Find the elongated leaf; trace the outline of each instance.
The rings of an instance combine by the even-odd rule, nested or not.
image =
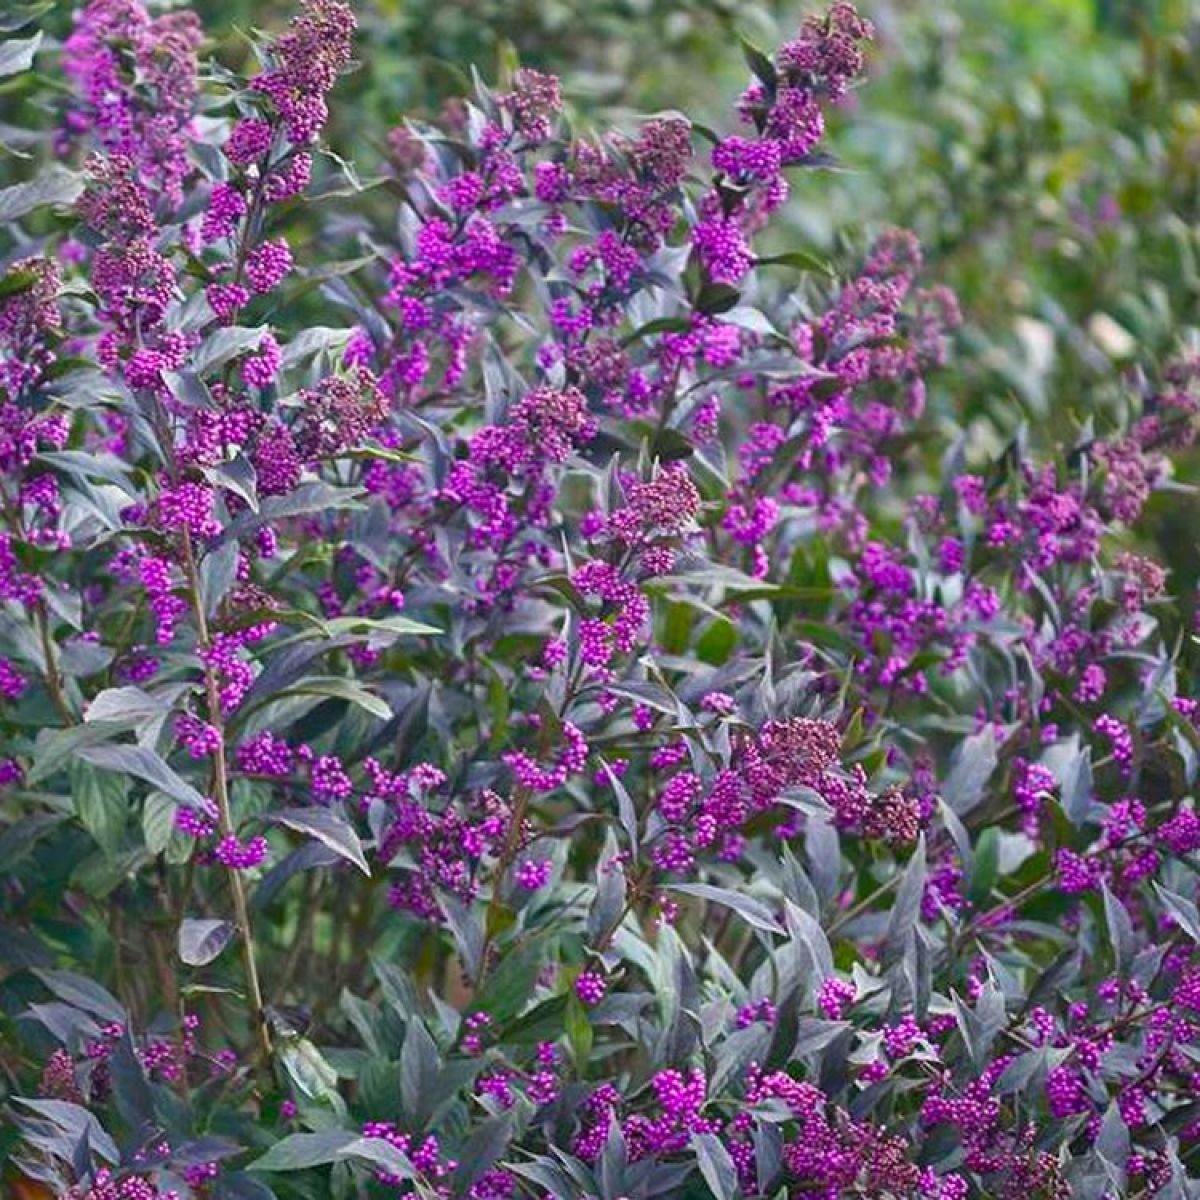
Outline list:
[[[248,1170],[283,1172],[306,1169],[343,1160],[347,1150],[362,1139],[352,1131],[338,1129],[309,1133],[300,1133],[289,1135],[274,1145],[263,1155],[248,1165]]]
[[[762,1062],[769,1044],[770,1034],[763,1024],[757,1022],[747,1028],[736,1030],[722,1040],[716,1052],[715,1062],[710,1078],[710,1093],[719,1096],[735,1079],[739,1079],[751,1062]]]
[[[457,1194],[465,1194],[478,1179],[498,1161],[512,1136],[513,1114],[507,1111],[499,1116],[490,1118],[479,1125],[458,1157],[459,1165],[454,1177],[454,1187]]]
[[[615,834],[610,827],[606,832],[605,846],[596,867],[595,896],[589,909],[586,928],[589,941],[595,946],[612,929],[622,914],[626,900],[627,882]]]
[[[1166,907],[1179,926],[1194,941],[1200,944],[1200,912],[1195,902],[1156,883],[1155,889]]]
[[[369,692],[361,685],[350,679],[339,677],[320,677],[305,680],[279,695],[315,695],[346,700],[381,720],[389,720],[393,714],[391,708],[385,700]]]
[[[785,904],[788,929],[794,939],[800,942],[805,948],[811,959],[818,983],[832,976],[834,972],[834,963],[832,951],[827,935],[817,920],[809,913],[789,901]]]
[[[221,601],[236,581],[238,561],[238,547],[236,542],[228,541],[218,546],[210,553],[205,556],[200,567],[201,593],[206,613],[210,615],[215,613]]]
[[[1078,734],[1073,734],[1070,738],[1050,748],[1044,757],[1044,763],[1054,774],[1059,785],[1063,809],[1071,823],[1078,827],[1087,819],[1094,795],[1094,779],[1090,746],[1081,746]]]
[[[782,935],[785,931],[766,906],[754,898],[729,889],[701,883],[693,884],[668,884],[669,890],[699,897],[734,910],[753,926],[766,932]]]
[[[289,1037],[284,1039],[277,1055],[289,1078],[302,1093],[315,1101],[328,1103],[337,1111],[344,1111],[344,1105],[337,1091],[337,1072],[313,1042],[305,1037]]]
[[[982,1070],[988,1059],[988,1054],[996,1038],[1006,1023],[1006,1013],[1003,995],[989,978],[973,1008],[968,1006],[956,994],[954,998],[955,1012],[960,1032],[966,1045],[971,1059],[977,1070]]]
[[[8,224],[41,207],[68,204],[74,201],[82,191],[82,179],[75,173],[57,165],[41,173],[33,180],[0,190],[0,224]]]
[[[184,780],[153,750],[142,747],[107,745],[81,748],[75,752],[85,761],[102,769],[134,776],[150,784],[159,791],[189,807],[203,810],[209,808],[205,798],[191,785]]]
[[[788,252],[756,259],[756,266],[779,265],[817,273],[833,278],[836,274],[831,264],[815,253],[797,249]]]
[[[1106,1109],[1095,1144],[1096,1151],[1105,1162],[1115,1169],[1120,1177],[1113,1181],[1123,1188],[1125,1181],[1125,1171],[1131,1148],[1131,1140],[1129,1130],[1122,1117],[1117,1103],[1114,1099]]]
[[[903,874],[893,902],[884,937],[885,957],[889,962],[901,954],[919,915],[926,877],[926,857],[924,835],[922,835]]]
[[[34,57],[40,46],[43,36],[40,31],[28,39],[10,39],[0,43],[0,77],[12,75],[29,69],[32,65]]]
[[[100,1024],[80,1009],[68,1004],[56,1001],[51,1003],[29,1005],[21,1019],[34,1020],[43,1025],[56,1039],[65,1044],[76,1038],[98,1039],[102,1036]]]
[[[27,1107],[50,1121],[76,1142],[83,1142],[107,1161],[114,1164],[119,1161],[120,1155],[115,1142],[92,1113],[78,1104],[60,1100],[13,1097],[14,1102]]]
[[[339,351],[343,349],[352,334],[352,330],[344,328],[317,326],[305,329],[290,339],[282,354],[281,367],[286,370],[323,351]]]
[[[948,805],[958,816],[963,817],[982,801],[987,783],[996,767],[998,759],[994,730],[989,725],[983,732],[969,736],[959,745],[949,774],[942,788],[942,795]]]
[[[469,976],[478,977],[482,963],[484,944],[484,931],[478,915],[474,910],[450,893],[443,893],[439,897],[463,964]]]
[[[104,689],[89,702],[84,719],[88,724],[100,721],[117,721],[138,724],[164,718],[169,712],[169,705],[165,699],[151,694],[136,686],[131,685],[121,687]]]
[[[602,765],[617,801],[620,823],[629,841],[631,853],[636,860],[639,846],[637,815],[635,807],[627,789],[608,763],[602,760]]]
[[[220,328],[208,337],[195,351],[190,362],[191,369],[198,375],[215,369],[240,354],[257,349],[267,331],[267,326],[251,327],[230,326]]]
[[[1112,894],[1106,885],[1102,885],[1104,910],[1110,938],[1118,971],[1128,967],[1136,952],[1136,940],[1131,917],[1124,904]]]
[[[85,723],[61,729],[43,730],[38,736],[35,747],[33,764],[26,776],[26,782],[31,786],[51,777],[64,767],[82,747],[94,746],[110,742],[128,727],[122,722],[99,721],[93,724]]]
[[[31,3],[17,3],[5,6],[0,12],[0,33],[10,33],[20,29],[31,23],[54,7],[54,0],[35,0]]]
[[[259,909],[269,904],[277,895],[286,882],[295,875],[306,870],[334,865],[339,861],[340,855],[321,842],[314,841],[307,843],[293,851],[266,873],[259,882],[254,894],[253,907]]]
[[[726,1147],[714,1134],[694,1134],[692,1140],[701,1173],[715,1200],[735,1200],[739,1192],[736,1168]]]
[[[33,972],[60,999],[98,1017],[107,1022],[124,1023],[128,1018],[121,1004],[103,987],[86,977],[68,971],[44,969]]]
[[[1012,1060],[994,1084],[993,1091],[995,1095],[1000,1096],[1013,1092],[1020,1093],[1029,1086],[1032,1081],[1046,1072],[1048,1057],[1047,1048],[1041,1047],[1019,1055]]]
[[[740,40],[745,60],[753,73],[766,90],[769,99],[773,99],[777,85],[778,79],[776,68],[768,56],[743,35]]]
[[[407,1156],[383,1138],[363,1138],[357,1139],[346,1148],[341,1157],[366,1162],[382,1168],[390,1175],[403,1179],[414,1179],[418,1177],[418,1173]]]
[[[186,918],[181,922],[178,938],[178,946],[180,957],[184,963],[193,966],[201,966],[211,962],[220,954],[232,938],[235,930],[231,922],[213,919]]]
[[[998,828],[988,827],[982,831],[975,848],[968,892],[969,899],[977,906],[982,906],[988,899],[996,882],[998,873],[1000,838]]]
[[[142,815],[142,834],[147,849],[152,856],[163,853],[170,844],[179,805],[168,796],[155,792],[146,797]]]
[[[339,636],[345,634],[365,634],[378,637],[395,637],[401,635],[426,635],[441,634],[440,629],[404,616],[397,616],[379,619],[362,618],[351,616],[331,619],[324,623],[328,636]]]
[[[82,762],[72,763],[71,778],[72,796],[77,817],[107,855],[116,854],[121,848],[130,810],[128,799],[128,782],[109,773],[101,772]]]
[[[340,487],[321,481],[304,483],[285,495],[270,497],[262,503],[259,515],[264,521],[323,512],[330,510],[361,507],[361,489]]]
[[[229,489],[245,501],[252,511],[258,512],[259,500],[257,493],[257,474],[253,465],[244,455],[240,454],[233,459],[205,471],[206,476],[213,484]]]
[[[315,838],[343,858],[351,862],[366,875],[370,875],[370,870],[365,858],[360,839],[349,822],[331,810],[313,807],[307,808],[286,809],[272,815],[272,820]]]
[[[154,1116],[154,1102],[146,1071],[138,1056],[131,1031],[127,1025],[115,1050],[108,1060],[113,1096],[122,1120],[129,1128],[147,1133]]]
[[[405,1115],[416,1127],[422,1127],[437,1098],[437,1083],[439,1072],[439,1058],[437,1046],[423,1023],[417,1018],[408,1023],[400,1057],[402,1102]]]

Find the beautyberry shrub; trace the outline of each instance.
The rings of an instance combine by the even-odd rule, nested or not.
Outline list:
[[[211,61],[193,13],[152,16],[138,0],[90,0],[60,48],[34,41],[0,61],[57,55],[66,83],[43,141],[60,162],[0,195],[7,221],[0,291],[0,861],[6,867],[0,961],[9,1146],[21,1175],[75,1200],[340,1195],[515,1197],[1183,1197],[1195,1194],[1200,991],[1195,650],[1163,569],[1138,551],[1138,519],[1177,485],[1171,460],[1200,430],[1200,360],[1186,354],[1128,380],[1127,421],[1051,446],[1028,435],[991,457],[954,425],[952,347],[960,309],[904,230],[881,230],[848,267],[774,248],[770,226],[794,188],[819,189],[827,115],[861,81],[873,27],[840,1],[770,55],[747,47],[753,77],[719,134],[676,112],[578,135],[566,121],[570,83],[528,68],[448,109],[442,124],[397,124],[377,175],[363,176],[321,143],[339,77],[353,66],[355,15],[341,0],[305,0],[287,28],[257,39],[258,73],[242,79]]]

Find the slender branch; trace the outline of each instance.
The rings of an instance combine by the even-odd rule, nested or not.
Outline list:
[[[1053,882],[1049,877],[1040,877],[987,911],[979,914],[965,925],[957,936],[955,944],[957,949],[965,946],[968,939],[987,929],[992,921],[1016,910]]]
[[[477,984],[481,982],[487,973],[488,958],[501,905],[501,887],[521,846],[521,835],[524,825],[531,794],[527,788],[519,787],[515,794],[511,816],[500,858],[495,869],[493,888],[485,922],[484,940],[481,956]]]
[[[831,938],[846,925],[870,909],[874,904],[897,886],[901,877],[901,872],[897,872],[870,894],[834,919],[826,930],[827,936]]]
[[[648,867],[644,872],[628,881],[626,899],[619,913],[597,941],[596,950],[601,953],[606,950],[630,913],[634,910],[636,904],[650,880],[651,872]]]
[[[269,1061],[272,1053],[271,1039],[256,962],[255,949],[244,881],[238,869],[229,866],[227,873],[241,945],[251,1013],[251,1022],[256,1030],[263,1062]],[[226,754],[226,734],[221,708],[220,688],[216,673],[202,652],[209,722],[216,731],[213,774],[214,796],[217,804],[219,825],[222,835],[229,836],[235,833],[229,796]],[[211,640],[197,566],[190,536],[186,528],[182,534],[183,562],[190,599],[196,621],[198,637],[202,651],[210,650]]]
[[[34,610],[44,661],[44,677],[50,697],[56,711],[66,727],[75,724],[75,718],[66,700],[62,687],[62,681],[52,639],[50,633],[48,617],[44,602],[39,600]]]
[[[276,995],[282,1000],[286,997],[296,977],[301,961],[311,946],[315,919],[319,911],[318,896],[322,883],[320,870],[306,873],[299,920],[293,937],[291,946],[276,979]]]

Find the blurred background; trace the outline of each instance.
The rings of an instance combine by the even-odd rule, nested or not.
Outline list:
[[[841,160],[839,170],[799,176],[777,238],[849,261],[878,227],[912,227],[926,248],[929,277],[956,290],[968,319],[955,370],[934,395],[934,412],[966,428],[974,454],[997,453],[1024,426],[1033,441],[1072,440],[1090,419],[1101,429],[1129,404],[1119,380],[1192,342],[1200,314],[1200,2],[1180,0],[859,0],[878,30],[870,79],[845,108],[827,144]],[[469,89],[468,66],[495,80],[517,61],[561,74],[577,125],[678,108],[711,125],[728,127],[735,98],[747,77],[736,35],[770,48],[791,34],[815,0],[364,0],[356,5],[368,53],[362,70],[344,83],[335,139],[361,163],[403,114],[427,114]],[[1200,560],[1192,530],[1200,526],[1200,504],[1152,507],[1143,534],[1172,565],[1177,593],[1194,592]],[[288,0],[195,0],[210,29],[278,25],[288,16]],[[221,50],[235,62],[246,44],[231,34]],[[1200,477],[1194,462],[1180,464],[1181,478]]]
[[[1074,438],[1090,418],[1101,432],[1130,402],[1118,380],[1188,344],[1200,322],[1200,0],[859,0],[878,30],[869,79],[838,115],[826,145],[840,158],[838,170],[802,173],[774,237],[850,264],[874,230],[890,224],[913,228],[926,248],[929,281],[952,286],[968,319],[955,367],[933,395],[933,414],[966,427],[974,455],[996,454],[1023,425],[1037,442]],[[520,62],[562,75],[575,128],[675,108],[716,127],[730,128],[734,100],[748,77],[737,34],[769,48],[786,38],[821,0],[357,0],[363,62],[336,93],[332,142],[367,175],[379,171],[388,133],[404,116],[434,115],[448,99],[470,91],[469,68],[494,81]],[[250,49],[240,30],[282,27],[292,10],[291,0],[192,0],[228,65],[242,65]],[[1148,532],[1175,567],[1177,590],[1195,586],[1200,505],[1175,503],[1151,509]],[[42,18],[52,34],[68,32],[73,5],[59,2]],[[0,156],[0,182],[14,164]],[[1181,476],[1196,476],[1195,463],[1183,463]]]
[[[842,161],[840,170],[798,178],[780,239],[829,252],[883,224],[911,226],[921,237],[933,272],[959,292],[973,327],[972,383],[990,394],[989,414],[1004,434],[1021,418],[1054,423],[1073,385],[1111,377],[1113,365],[1158,356],[1197,322],[1200,144],[1200,2],[1185,0],[860,0],[878,30],[869,82],[849,102],[828,144]],[[561,74],[578,125],[677,108],[712,125],[728,124],[735,97],[747,78],[736,35],[770,48],[791,34],[815,0],[358,0],[364,63],[339,89],[334,140],[367,171],[371,153],[382,156],[386,134],[404,115],[428,115],[470,88],[469,67],[494,81],[518,62]],[[290,0],[192,0],[232,64],[248,53],[237,28],[278,27],[290,14]],[[1010,412],[995,411],[996,388],[1010,395]]]

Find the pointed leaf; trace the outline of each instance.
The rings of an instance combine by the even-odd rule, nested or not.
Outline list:
[[[12,75],[29,69],[32,65],[34,57],[40,46],[43,36],[40,31],[28,39],[11,39],[0,43],[0,77]]]
[[[768,908],[758,900],[731,889],[701,883],[691,884],[667,884],[669,890],[699,897],[734,910],[753,926],[766,932],[782,935],[785,931]]]
[[[306,1169],[339,1161],[343,1158],[347,1149],[362,1139],[352,1131],[333,1129],[312,1133],[299,1133],[290,1135],[275,1144],[263,1155],[248,1165],[249,1170],[282,1172]]]
[[[360,839],[348,821],[328,809],[311,807],[307,808],[286,809],[272,815],[272,820],[287,827],[315,838],[343,858],[351,862],[366,875],[371,875],[364,855]]]
[[[149,748],[121,745],[81,747],[76,752],[83,760],[102,769],[134,776],[150,784],[156,789],[190,808],[206,810],[208,805],[204,797],[173,770],[159,754]]]
[[[714,1134],[705,1133],[693,1135],[692,1143],[695,1150],[700,1171],[715,1200],[734,1200],[739,1192],[735,1165],[726,1147]]]
[[[181,922],[178,938],[179,956],[186,965],[201,966],[213,961],[229,943],[235,931],[233,924],[228,921],[212,919],[186,918]]]

